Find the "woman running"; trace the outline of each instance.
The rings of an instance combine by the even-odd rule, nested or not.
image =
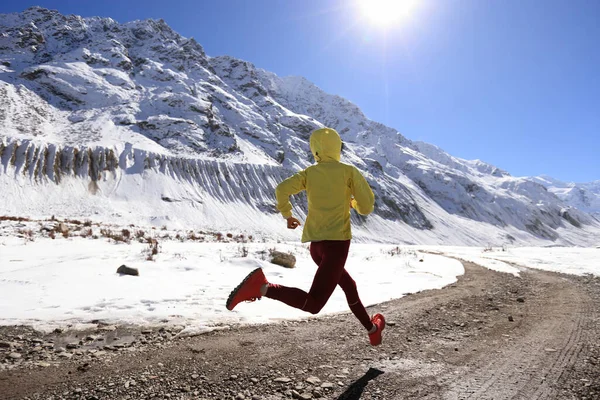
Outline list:
[[[294,230],[301,224],[292,214],[292,206],[289,200],[290,196],[306,190],[308,199],[308,213],[302,236],[302,242],[310,242],[310,254],[318,268],[308,293],[300,289],[269,283],[261,268],[254,270],[232,292],[227,301],[226,308],[231,310],[242,301],[253,301],[263,296],[280,301],[288,305],[316,315],[327,302],[338,284],[345,293],[350,309],[368,332],[371,345],[377,346],[382,342],[381,333],[385,326],[385,320],[382,314],[375,314],[371,319],[360,300],[355,282],[344,268],[349,250],[351,237],[350,208],[354,208],[360,215],[366,215],[372,212],[374,207],[374,195],[369,185],[358,169],[353,166],[340,162],[342,143],[340,136],[333,128],[323,128],[312,132],[310,139],[310,147],[317,163],[283,181],[276,188],[277,207],[287,221],[287,227]]]

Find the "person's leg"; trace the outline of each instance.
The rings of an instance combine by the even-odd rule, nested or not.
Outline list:
[[[373,318],[370,318],[359,297],[355,282],[345,269],[339,283],[345,293],[349,306],[353,313],[365,328],[368,332],[371,345],[376,346],[381,344],[382,340],[382,331],[385,327],[385,319],[382,315],[378,313],[373,316]]]
[[[322,256],[321,252],[323,248],[322,245],[317,244],[322,242],[311,242],[310,246],[309,247],[311,257],[316,265],[318,266],[316,267],[320,266],[322,260]]]
[[[353,313],[360,322],[368,331],[372,331],[373,325],[371,319],[361,301],[358,294],[356,283],[345,269],[344,270],[340,279],[339,284],[346,296],[349,307]]]
[[[301,289],[288,287],[274,284],[269,284],[265,296],[282,302],[293,307],[315,314],[321,310],[333,292],[339,281],[343,271],[349,248],[349,241],[324,241],[311,243],[311,255],[314,261],[318,263],[318,269],[315,275],[310,291],[307,293]]]

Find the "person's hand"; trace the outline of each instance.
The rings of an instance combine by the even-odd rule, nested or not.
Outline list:
[[[289,217],[288,219],[287,217],[287,228],[290,229],[296,229],[297,227],[301,225],[300,221],[297,219],[293,217]]]

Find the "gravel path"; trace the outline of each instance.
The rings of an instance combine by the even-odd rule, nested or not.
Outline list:
[[[56,332],[46,335],[21,327],[0,327],[0,398],[5,399],[310,399],[600,399],[600,278],[578,277],[524,269],[520,278],[496,272],[465,262],[466,273],[457,283],[441,290],[426,291],[372,307],[369,312],[384,312],[389,323],[384,333],[384,343],[376,349],[370,346],[365,332],[350,313],[260,326],[234,327],[191,338],[177,337],[181,327],[171,326],[158,327],[108,326],[98,321],[97,328],[88,332]]]

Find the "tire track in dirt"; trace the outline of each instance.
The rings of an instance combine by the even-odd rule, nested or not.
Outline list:
[[[458,381],[453,382],[443,398],[464,400],[479,399],[544,399],[557,398],[558,394],[555,382],[559,382],[564,370],[575,363],[579,358],[583,348],[582,335],[584,331],[582,327],[585,311],[591,312],[590,299],[582,295],[580,289],[564,278],[548,273],[523,269],[523,273],[531,276],[543,289],[534,288],[538,298],[531,308],[534,312],[525,317],[524,323],[514,334],[515,340],[504,346],[505,350],[496,357],[484,357]]]

